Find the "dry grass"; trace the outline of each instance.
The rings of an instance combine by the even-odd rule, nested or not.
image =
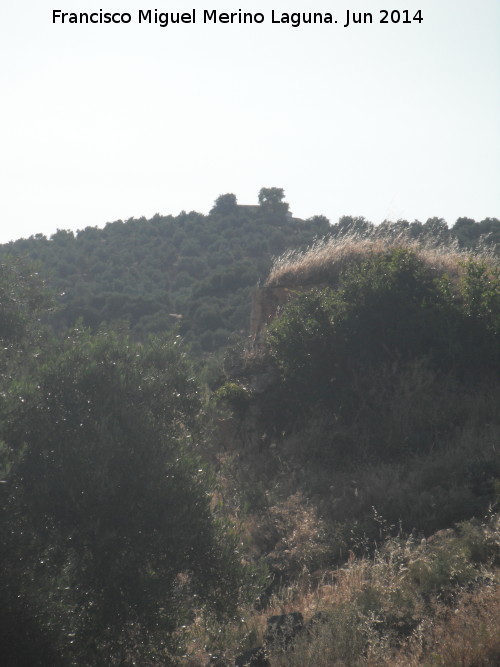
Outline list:
[[[415,667],[419,665],[490,667],[500,664],[500,588],[498,584],[498,569],[487,559],[481,564],[471,562],[471,541],[479,540],[497,552],[499,545],[499,529],[498,516],[493,518],[482,526],[470,524],[464,532],[446,531],[427,542],[391,539],[372,560],[351,558],[347,566],[333,573],[315,589],[297,596],[287,593],[293,603],[274,607],[276,614],[299,609],[307,619],[318,611],[324,611],[327,620],[316,632],[300,638],[293,652],[271,656],[271,667],[355,667]]]
[[[452,608],[434,600],[407,641],[398,647],[396,634],[385,628],[383,618],[374,614],[361,615],[350,605],[335,604],[330,613],[330,621],[313,638],[307,637],[298,642],[293,653],[271,656],[271,667],[463,667],[496,667],[500,662],[500,588],[496,586],[485,586],[472,593],[463,593]]]
[[[420,624],[417,630],[387,665],[395,667],[413,667],[419,665],[434,665],[442,667],[494,667],[500,664],[500,588],[496,586],[486,586],[473,593],[464,593],[451,609],[441,604],[435,604],[433,610],[433,619],[427,619]]]
[[[321,621],[299,636],[292,651],[274,650],[270,657],[271,667],[398,667],[436,666],[493,667],[500,664],[500,595],[499,576],[500,522],[497,514],[480,524],[472,521],[459,530],[441,531],[432,540],[388,539],[381,550],[371,558],[356,558],[353,553],[345,566],[336,570],[303,576],[274,595],[266,611],[242,610],[239,622],[211,631],[217,638],[211,647],[201,617],[193,624],[189,656],[184,664],[196,667],[206,666],[209,655],[221,655],[232,665],[235,656],[248,648],[262,644],[268,618],[273,615],[300,611],[306,623],[322,611]],[[476,560],[479,546],[484,550],[482,559]]]
[[[325,530],[324,523],[318,516],[315,506],[307,502],[301,493],[297,492],[285,500],[277,503],[261,514],[249,531],[251,543],[259,548],[260,555],[265,555],[266,562],[272,573],[276,575],[282,574],[294,579],[319,567],[327,550],[325,542]]]
[[[308,249],[304,251],[291,250],[276,258],[264,286],[291,286],[326,283],[335,284],[343,270],[349,265],[362,261],[372,255],[395,249],[403,248],[413,250],[428,267],[439,275],[445,273],[451,278],[458,277],[464,273],[464,265],[468,259],[473,257],[493,266],[498,266],[498,259],[491,250],[483,249],[473,252],[462,250],[455,244],[438,244],[431,238],[417,241],[402,233],[395,235],[388,234],[376,229],[367,236],[349,232],[337,238],[327,237],[318,240]]]

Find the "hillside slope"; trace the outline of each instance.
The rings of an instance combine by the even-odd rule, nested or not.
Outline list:
[[[58,331],[73,325],[78,318],[94,330],[104,323],[127,322],[135,338],[142,339],[148,334],[170,330],[178,323],[186,342],[194,343],[193,352],[212,351],[226,344],[231,335],[248,329],[251,290],[269,270],[273,256],[289,248],[299,248],[310,244],[314,238],[328,233],[329,225],[323,217],[305,221],[290,217],[287,204],[279,200],[275,205],[239,206],[230,194],[219,197],[209,215],[183,212],[176,216],[159,216],[109,223],[102,229],[88,227],[76,233],[60,230],[49,238],[39,235],[0,246],[0,256],[12,255],[39,263],[39,270],[57,296],[58,308],[50,320]]]
[[[280,503],[297,492],[312,500],[337,537],[328,545],[338,556],[357,540],[374,538],[378,530],[372,508],[390,524],[427,534],[484,513],[497,498],[500,463],[497,445],[500,429],[500,265],[494,254],[473,254],[445,246],[427,247],[407,239],[381,240],[376,234],[368,237],[350,236],[316,245],[307,252],[276,261],[263,292],[279,283],[288,285],[287,297],[259,337],[238,360],[215,395],[232,409],[235,431],[227,443],[239,455],[234,473],[256,507],[265,507],[272,492]]]
[[[247,544],[246,558],[264,560],[269,570],[269,584],[254,608],[241,610],[245,622],[225,628],[222,648],[215,635],[203,638],[205,646],[225,657],[216,665],[246,664],[232,659],[242,648],[261,656],[267,667],[375,667],[432,665],[496,667],[500,655],[499,632],[500,551],[498,513],[500,482],[500,263],[493,253],[461,252],[456,245],[425,244],[400,235],[358,233],[321,241],[304,253],[291,253],[277,260],[260,292],[282,292],[276,311],[261,307],[268,320],[260,323],[258,335],[239,358],[226,366],[227,377],[214,394],[221,411],[218,437],[221,497],[233,513]],[[194,639],[192,667],[210,664]],[[274,636],[271,627],[288,622],[290,630]]]
[[[261,188],[258,205],[239,205],[232,194],[220,195],[208,215],[193,212],[112,222],[101,229],[88,227],[76,233],[60,229],[48,239],[41,234],[0,246],[0,258],[11,255],[39,263],[40,272],[56,296],[57,307],[49,320],[58,332],[74,325],[78,319],[95,331],[103,324],[127,323],[135,339],[144,340],[148,334],[172,330],[176,324],[194,354],[212,352],[223,347],[236,336],[248,334],[251,293],[256,284],[267,276],[274,257],[288,251],[301,250],[325,235],[337,237],[353,230],[366,235],[374,226],[362,218],[345,217],[332,226],[324,216],[317,216],[305,221],[292,217],[281,188]],[[469,247],[482,243],[494,244],[500,240],[500,220],[488,219],[478,223],[466,218],[459,219],[451,230],[439,218],[432,218],[425,223],[400,221],[396,223],[383,223],[380,228],[391,234],[407,233],[414,239],[431,236],[437,239],[455,239],[460,246]]]

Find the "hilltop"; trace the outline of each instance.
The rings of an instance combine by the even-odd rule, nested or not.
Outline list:
[[[94,331],[102,324],[127,324],[136,339],[144,340],[148,334],[168,331],[176,327],[195,354],[213,351],[227,344],[232,337],[247,333],[248,327],[251,289],[267,274],[274,256],[290,248],[302,248],[329,231],[328,220],[316,217],[306,221],[291,217],[281,189],[262,189],[261,202],[257,205],[238,205],[234,194],[219,196],[208,216],[193,212],[112,222],[101,229],[89,227],[76,233],[60,230],[48,238],[40,234],[0,246],[0,256],[12,255],[37,263],[41,274],[56,297],[57,308],[50,319],[52,325],[58,332],[80,320]]]
[[[75,233],[61,229],[48,238],[41,234],[0,246],[0,258],[10,255],[36,263],[40,273],[55,296],[55,309],[48,319],[58,333],[80,321],[95,331],[102,325],[127,326],[136,340],[144,340],[148,335],[177,329],[196,356],[213,352],[248,334],[252,289],[267,278],[275,256],[301,251],[319,239],[339,237],[352,230],[364,235],[375,227],[363,218],[345,217],[332,225],[323,215],[304,220],[293,217],[281,188],[261,188],[258,204],[239,204],[234,193],[218,196],[208,216],[195,212],[111,222],[102,229],[88,227]],[[460,247],[474,247],[479,243],[493,245],[500,241],[500,220],[487,219],[478,223],[466,218],[460,218],[450,230],[442,219],[432,218],[425,223],[400,221],[378,227],[397,235],[403,230],[414,239],[431,236],[441,240],[455,240]]]

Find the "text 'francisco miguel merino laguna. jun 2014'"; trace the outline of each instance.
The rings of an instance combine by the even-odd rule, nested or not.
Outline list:
[[[334,14],[329,12],[285,12],[273,10],[265,12],[247,12],[240,9],[234,12],[222,12],[215,9],[206,9],[198,10],[194,8],[190,11],[178,12],[166,12],[155,9],[140,9],[134,14],[127,12],[109,12],[101,9],[91,12],[65,12],[59,9],[52,10],[52,23],[65,25],[78,24],[128,24],[133,23],[155,25],[163,28],[183,24],[187,25],[199,23],[212,25],[217,24],[227,25],[242,24],[259,25],[265,23],[290,26],[295,28],[305,25],[315,24],[338,25],[345,27],[358,24],[371,24],[376,23],[397,25],[419,24],[423,22],[422,10],[385,9],[374,12],[363,12],[347,9]]]

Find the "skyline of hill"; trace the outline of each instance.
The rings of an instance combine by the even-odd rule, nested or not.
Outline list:
[[[274,258],[290,251],[302,251],[320,238],[333,237],[354,231],[362,235],[374,229],[374,225],[361,217],[343,216],[335,225],[322,215],[305,220],[294,218],[281,188],[261,188],[258,204],[238,204],[235,194],[225,194],[218,197],[208,215],[183,211],[177,216],[157,214],[151,218],[134,218],[107,223],[104,228],[88,227],[77,232],[59,230],[48,238],[42,234],[0,245],[0,259],[10,255],[36,264],[40,273],[55,296],[56,306],[50,317],[50,324],[59,332],[79,321],[94,331],[104,324],[128,326],[135,339],[142,340],[148,335],[177,328],[196,355],[217,351],[249,331],[251,294],[256,285],[267,276]],[[424,223],[403,221],[381,223],[376,229],[389,234],[403,233],[411,238],[431,237],[441,241],[454,241],[459,247],[471,249],[478,244],[500,245],[500,221],[494,217],[478,222],[468,218],[459,218],[451,228],[441,218],[432,218]]]

